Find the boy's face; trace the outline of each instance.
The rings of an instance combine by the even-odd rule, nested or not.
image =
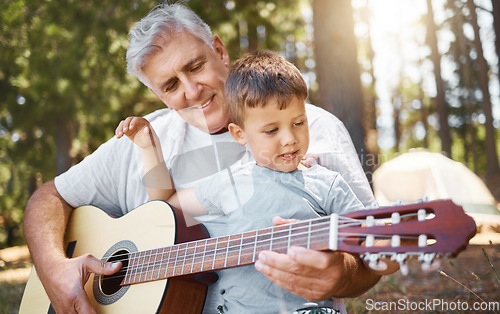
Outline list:
[[[239,144],[244,145],[247,143],[258,165],[264,167],[283,172],[289,172],[296,170],[301,160],[307,151],[309,143],[309,131],[304,102],[305,101],[295,98],[288,104],[286,109],[280,110],[275,99],[267,103],[265,107],[247,108],[246,110],[243,128],[233,124],[230,125],[230,132]]]

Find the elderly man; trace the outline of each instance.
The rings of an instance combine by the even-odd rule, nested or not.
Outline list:
[[[165,162],[178,189],[190,187],[196,182],[228,167],[236,162],[252,160],[251,154],[232,140],[227,128],[229,121],[227,105],[224,96],[224,85],[228,74],[229,56],[223,43],[196,14],[181,4],[165,4],[157,7],[138,23],[130,33],[130,44],[127,52],[128,70],[136,75],[169,109],[160,110],[147,116],[161,140]],[[54,308],[60,313],[93,312],[92,307],[82,287],[90,273],[111,274],[118,270],[119,265],[104,262],[89,255],[67,258],[64,253],[63,240],[66,225],[73,208],[83,205],[90,204],[103,208],[112,216],[122,216],[149,200],[142,177],[142,161],[137,149],[132,142],[112,138],[82,162],[43,186],[30,198],[25,215],[25,235],[39,276]],[[310,301],[319,301],[334,297],[339,298],[359,295],[375,284],[380,278],[364,266],[360,259],[349,254],[337,252],[326,253],[292,247],[287,255],[270,252],[261,253],[256,267],[274,283]],[[372,193],[362,170],[348,134],[340,121],[332,115],[319,108],[309,105],[307,111],[310,127],[310,157],[326,167],[341,173],[361,201],[366,205],[373,201]],[[204,312],[213,313],[224,309],[222,293],[216,285],[209,287]],[[196,218],[207,225],[215,218],[207,215]],[[208,228],[213,235],[217,230]]]

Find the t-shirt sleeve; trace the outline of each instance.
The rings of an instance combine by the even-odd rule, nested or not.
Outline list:
[[[112,138],[78,164],[73,166],[69,170],[55,178],[55,185],[58,192],[71,206],[76,207],[84,205],[93,205],[102,209],[113,216],[121,216],[123,213],[122,209],[127,206],[120,199],[119,192],[125,190],[120,188],[120,184],[126,184],[128,171],[126,170],[130,164],[134,154],[133,149],[129,144],[126,139],[117,140],[116,138]]]
[[[124,215],[149,200],[143,180],[144,175],[141,150],[126,137],[119,139],[113,137],[102,145],[90,155],[64,173],[59,175],[55,179],[55,186],[59,193],[71,206],[76,207],[84,205],[91,205],[96,206],[111,215],[117,217]],[[155,130],[162,141],[163,154],[167,159],[178,151],[178,144],[175,140],[179,141],[183,138],[182,127],[182,122],[174,122],[182,119],[175,119],[177,115],[172,113],[167,108],[153,112],[145,117],[154,125]]]
[[[352,211],[363,210],[365,208],[361,202],[356,196],[350,187],[344,179],[340,174],[336,173],[329,190],[328,197],[325,198],[326,201],[325,208],[330,214],[335,213],[341,215],[345,214]]]
[[[310,134],[310,142],[309,155],[318,161],[321,166],[340,173],[354,193],[365,206],[371,205],[375,200],[374,196],[355,149],[350,136],[342,121],[327,111],[318,107],[311,105],[307,105],[307,112],[309,120]]]

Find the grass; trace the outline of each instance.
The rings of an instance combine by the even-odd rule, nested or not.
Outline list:
[[[440,269],[427,273],[420,270],[420,263],[414,260],[410,261],[410,273],[405,277],[399,272],[382,278],[378,284],[360,297],[344,300],[348,313],[400,313],[396,310],[367,311],[374,302],[382,304],[414,302],[412,303],[438,302],[451,304],[466,303],[471,310],[475,302],[496,302],[500,304],[499,299],[500,283],[495,268],[500,267],[500,245],[490,245],[484,246],[472,245],[455,259],[447,260],[442,260]],[[443,307],[438,306],[431,309],[423,307],[423,310],[409,311],[407,313],[444,313]],[[466,312],[457,310],[456,313]]]
[[[447,302],[465,302],[472,307],[474,302],[499,302],[500,281],[496,269],[500,269],[500,245],[471,245],[455,259],[449,260],[442,260],[440,269],[427,273],[420,270],[420,263],[414,260],[409,262],[410,270],[408,275],[404,276],[399,272],[382,278],[379,283],[360,297],[343,300],[349,313],[371,313],[367,309],[368,302],[398,302],[398,300],[405,300],[411,302],[422,302],[426,300],[438,299]],[[17,313],[24,289],[25,282],[6,281],[0,281],[0,313]],[[0,271],[30,267],[30,260],[24,256],[21,260],[7,262],[0,267]],[[398,313],[398,311],[370,311],[376,313]],[[431,311],[417,311],[423,313],[439,313],[439,310]]]
[[[18,283],[0,282],[0,313],[5,314],[18,313],[19,304],[20,304],[23,292],[24,292],[25,283]]]

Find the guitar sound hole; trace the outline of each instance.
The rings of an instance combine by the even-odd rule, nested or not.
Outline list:
[[[118,272],[114,274],[101,276],[101,289],[103,294],[109,296],[114,294],[119,291],[122,287],[120,285],[126,274],[126,271],[128,267],[128,262],[129,252],[125,250],[119,250],[113,254],[107,261],[110,262],[122,262],[122,266]]]

